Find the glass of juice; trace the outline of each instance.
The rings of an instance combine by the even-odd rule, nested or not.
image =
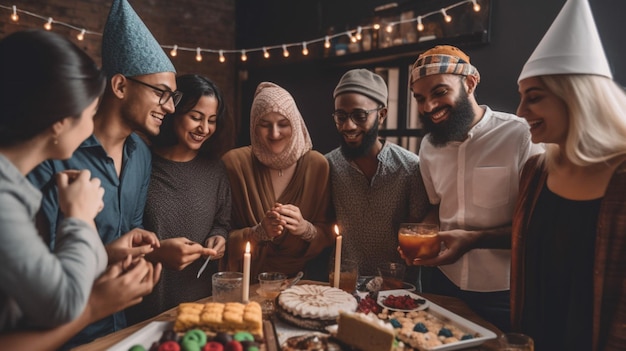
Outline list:
[[[278,272],[263,272],[258,275],[259,285],[257,292],[264,300],[261,305],[263,315],[267,317],[271,316],[275,310],[275,299],[277,298],[281,291],[283,284],[287,278],[285,274]]]
[[[425,223],[402,223],[399,228],[398,235],[399,245],[403,252],[405,257],[410,259],[421,258],[431,258],[436,257],[439,253],[441,248],[441,244],[439,236],[439,227],[437,224]]]
[[[342,258],[341,261],[339,283],[339,288],[349,293],[353,293],[356,289],[357,282],[358,276],[358,265],[356,261]],[[329,265],[329,282],[331,286],[333,286],[335,274],[334,264],[334,259],[331,258]]]

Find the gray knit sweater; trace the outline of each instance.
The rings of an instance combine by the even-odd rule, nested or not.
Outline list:
[[[220,160],[210,160],[198,155],[194,160],[186,162],[174,162],[153,154],[152,174],[144,214],[144,228],[153,231],[162,239],[173,238],[182,236],[203,245],[209,236],[220,235],[226,238],[230,229],[231,197],[230,185],[223,165]],[[210,264],[200,278],[195,277],[204,260],[200,259],[180,271],[164,269],[161,279],[150,295],[146,296],[140,304],[132,307],[126,311],[129,325],[142,321],[184,302],[191,302],[211,295],[211,276],[217,269],[217,261]]]

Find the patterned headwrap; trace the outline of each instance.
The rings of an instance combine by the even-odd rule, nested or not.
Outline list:
[[[285,89],[271,82],[263,82],[257,87],[251,109],[250,119],[250,134],[253,153],[259,160],[264,165],[271,168],[280,170],[292,165],[298,161],[298,159],[312,148],[312,142],[303,119],[292,96]],[[280,154],[274,154],[267,146],[266,142],[258,137],[256,131],[256,127],[262,117],[271,112],[275,112],[287,118],[291,125],[292,131],[292,135],[288,145]]]
[[[412,67],[410,84],[412,84],[419,79],[426,76],[437,74],[453,74],[466,76],[471,75],[476,76],[478,83],[480,80],[480,75],[476,67],[470,64],[470,57],[456,47],[447,45],[440,45],[426,51],[420,55]]]
[[[127,0],[113,0],[111,8],[104,29],[102,40],[102,63],[103,69],[109,78],[116,74],[122,74],[126,76],[134,76],[166,72],[176,73],[174,66],[157,41],[130,5]]]

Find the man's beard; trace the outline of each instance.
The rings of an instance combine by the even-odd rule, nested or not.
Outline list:
[[[377,141],[378,137],[379,123],[378,119],[376,119],[375,123],[368,131],[363,134],[361,143],[359,146],[355,147],[350,146],[345,140],[345,139],[342,135],[341,142],[341,151],[344,156],[345,157],[350,160],[353,160],[365,155]]]
[[[429,113],[419,115],[420,120],[424,128],[431,143],[436,147],[442,147],[451,141],[462,141],[466,138],[474,119],[474,112],[467,93],[468,92],[462,91],[460,96],[455,102],[455,106],[451,107],[449,111],[449,115],[446,120],[439,123],[434,123],[429,116],[437,112],[442,109],[446,108],[445,106]]]

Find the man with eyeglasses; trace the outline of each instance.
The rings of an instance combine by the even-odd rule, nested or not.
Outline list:
[[[58,200],[52,179],[55,173],[68,169],[89,169],[94,177],[98,177],[105,190],[104,207],[95,220],[102,241],[107,245],[124,235],[131,233],[136,238],[155,234],[142,229],[142,220],[151,170],[151,152],[143,140],[136,132],[148,135],[158,135],[163,120],[167,114],[173,113],[182,93],[176,91],[175,68],[156,40],[126,0],[114,0],[104,30],[102,41],[102,65],[108,79],[106,89],[94,118],[94,132],[79,148],[69,160],[45,162],[28,175],[34,185],[42,189],[43,196],[42,209],[50,237],[50,246],[55,247],[55,229],[61,215],[58,209]],[[126,327],[125,312],[120,312],[90,325],[65,345],[65,350]],[[107,249],[110,263],[125,257],[114,257],[114,252]]]
[[[469,56],[456,47],[441,44],[419,55],[411,70],[410,88],[418,104],[418,114],[426,132],[420,148],[420,167],[428,195],[440,223],[440,235],[445,247],[436,258],[418,259],[408,263],[423,266],[438,266],[431,272],[429,292],[458,297],[463,300],[480,315],[504,331],[510,329],[509,294],[511,220],[518,193],[519,178],[523,165],[530,156],[544,151],[541,146],[532,143],[527,122],[515,115],[491,110],[488,106],[478,104],[474,94],[480,80],[479,72],[470,62]]]
[[[388,92],[386,83],[382,77],[366,69],[354,69],[345,73],[333,92],[335,110],[332,115],[341,138],[341,145],[325,155],[330,164],[332,199],[338,226],[343,237],[343,249],[342,254],[358,262],[360,276],[377,276],[377,264],[402,261],[397,250],[398,244],[397,234],[400,223],[422,221],[428,212],[429,206],[418,165],[418,156],[402,147],[379,138],[378,131],[387,116],[387,106]],[[405,280],[416,283],[418,278],[416,269],[406,276]]]

